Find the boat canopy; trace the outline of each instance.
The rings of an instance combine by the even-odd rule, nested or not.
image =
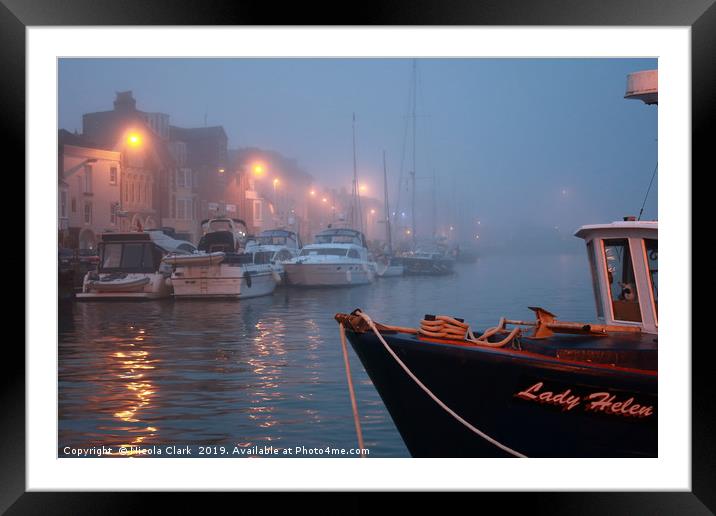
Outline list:
[[[136,233],[147,238],[123,239],[103,238],[97,247],[100,259],[98,271],[102,273],[120,272],[125,273],[154,273],[159,269],[164,251],[150,240],[148,235],[141,233]],[[112,237],[120,236],[117,234]]]
[[[357,245],[363,247],[367,247],[364,235],[360,232],[356,230],[345,228],[331,228],[318,233],[315,238],[315,244],[328,244],[341,243]]]
[[[642,221],[627,220],[607,224],[582,226],[574,235],[585,240],[586,244],[598,319],[604,320],[607,324],[639,326],[646,333],[657,333],[658,323],[658,223],[654,221]]]
[[[198,249],[208,253],[220,251],[232,253],[236,252],[237,248],[234,232],[227,230],[222,231],[215,231],[208,233],[201,237],[198,245]]]

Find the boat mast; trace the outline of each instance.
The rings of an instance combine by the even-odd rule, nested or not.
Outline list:
[[[393,252],[392,243],[392,238],[390,220],[389,201],[386,160],[385,149],[383,152],[384,184],[384,207],[386,230],[386,239],[388,247],[388,254],[392,256]]]
[[[436,176],[435,169],[433,169],[432,174],[432,237],[435,241],[437,237],[437,212],[436,187],[437,189],[436,180]]]
[[[412,181],[411,219],[411,228],[413,244],[415,247],[416,241],[416,215],[415,211],[416,191],[416,122],[417,72],[417,63],[414,58],[412,76],[413,82],[412,115],[412,169],[410,173]]]
[[[358,228],[363,234],[363,220],[360,199],[359,186],[357,180],[357,167],[356,150],[355,127],[355,113],[353,113],[352,134],[353,132],[353,205],[351,211],[351,224],[353,228]],[[355,219],[357,214],[359,224],[357,226]]]

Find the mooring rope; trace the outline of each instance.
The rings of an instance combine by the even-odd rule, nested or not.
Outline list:
[[[425,386],[405,364],[390,347],[379,332],[371,318],[366,314],[362,312],[357,313],[369,326],[378,338],[384,347],[394,359],[415,383],[434,401],[454,418],[470,430],[485,440],[509,454],[521,458],[526,458],[526,456],[501,443],[484,432],[483,432],[468,422],[449,407]],[[345,342],[345,332],[342,322],[340,328],[341,338],[347,365],[347,354]],[[354,405],[354,418],[356,418],[357,411],[354,399],[354,395],[351,382],[349,376],[349,389],[351,390],[352,402]],[[362,435],[359,430],[360,428],[358,421],[356,427],[359,438],[359,442],[362,441]]]
[[[342,322],[339,326],[344,362],[346,373],[352,407],[354,421],[359,447],[362,451],[364,449],[364,445],[356,397],[353,385],[346,342],[345,330]],[[364,459],[365,454],[361,453],[359,456]]]

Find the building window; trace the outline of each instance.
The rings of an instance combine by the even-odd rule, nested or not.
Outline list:
[[[72,213],[76,213],[77,211],[77,207],[76,198],[72,197],[71,200],[71,209]]]
[[[110,167],[109,172],[109,180],[111,185],[117,185],[117,167]]]
[[[193,215],[193,203],[191,198],[186,199],[176,199],[176,219],[181,220],[191,220]]]
[[[110,222],[112,225],[116,225],[117,219],[117,212],[118,206],[116,203],[112,203],[111,205],[110,203]]]
[[[60,217],[62,218],[66,218],[67,216],[67,192],[65,191],[61,191],[60,194]]]
[[[87,225],[92,223],[92,203],[90,202],[86,202],[84,206],[84,221]]]
[[[84,193],[88,194],[92,192],[92,165],[84,165]]]
[[[259,223],[262,219],[262,201],[258,200],[254,202],[254,221]]]

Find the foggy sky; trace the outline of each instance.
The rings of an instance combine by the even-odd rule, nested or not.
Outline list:
[[[464,221],[480,219],[482,231],[519,232],[520,228],[545,227],[569,236],[580,224],[616,221],[625,215],[637,215],[657,162],[657,107],[624,98],[627,73],[657,68],[657,59],[418,59],[417,148],[418,199],[425,212],[432,213],[430,192],[433,170],[438,182],[438,218],[445,223],[461,213]],[[112,109],[115,91],[132,90],[139,110],[169,113],[173,125],[192,127],[207,125],[223,125],[231,148],[254,146],[274,150],[297,160],[300,166],[315,177],[319,185],[350,187],[352,172],[351,118],[355,111],[359,180],[368,184],[369,193],[382,199],[382,151],[386,150],[392,203],[400,170],[409,103],[412,61],[404,59],[61,59],[59,65],[59,128],[81,131],[81,114]],[[657,218],[657,183],[655,179],[642,219]]]

